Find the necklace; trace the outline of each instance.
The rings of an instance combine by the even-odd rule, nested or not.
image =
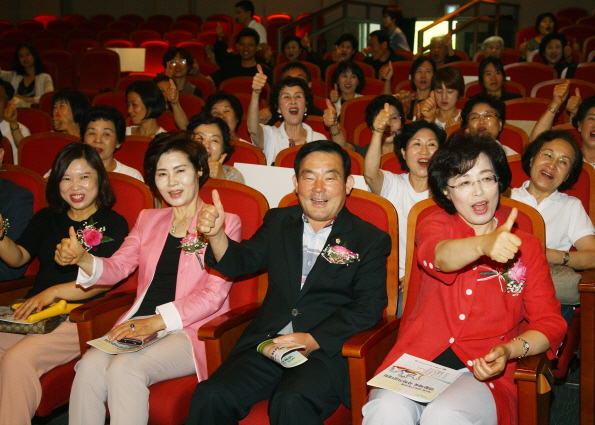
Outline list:
[[[173,223],[173,219],[172,222],[172,229],[170,232],[173,236],[177,231],[177,229],[183,226],[191,220],[193,216],[192,216],[185,221],[177,226],[174,226]]]

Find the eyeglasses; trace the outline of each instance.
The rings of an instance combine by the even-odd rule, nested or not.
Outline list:
[[[497,119],[498,119],[498,115],[491,111],[486,111],[482,113],[472,113],[468,115],[468,121],[470,122],[474,122],[479,121],[482,116],[486,121],[489,121]]]
[[[186,59],[174,60],[176,59],[168,61],[170,62],[167,63],[172,66],[176,66],[177,64],[184,65],[188,62],[187,61]]]
[[[562,169],[566,169],[570,168],[570,159],[566,156],[555,156],[552,151],[546,150],[541,152],[540,150],[539,155],[541,159],[549,162],[551,161],[555,161],[556,165]]]
[[[448,185],[448,187],[458,190],[463,193],[467,193],[472,191],[475,185],[475,183],[479,183],[482,189],[485,190],[489,189],[495,186],[500,177],[494,175],[486,176],[477,181],[469,180],[465,180],[458,183],[454,185]]]

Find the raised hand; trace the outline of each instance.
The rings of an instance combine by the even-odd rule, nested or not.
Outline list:
[[[518,210],[514,207],[505,223],[494,231],[485,235],[480,247],[482,254],[500,263],[505,263],[514,258],[516,253],[518,252],[518,248],[521,244],[521,239],[517,236],[510,232],[518,215]]]
[[[7,122],[18,125],[18,116],[16,108],[14,104],[14,100],[11,100],[8,104],[4,111],[4,118]],[[15,126],[15,130],[16,132],[16,128]]]
[[[339,100],[338,85],[336,84],[334,84],[334,86],[333,90],[331,90],[329,95],[330,101],[334,104]]]
[[[205,204],[198,215],[197,222],[197,230],[206,236],[210,237],[220,236],[220,232],[222,232],[225,218],[225,212],[219,196],[218,191],[214,189],[212,193],[213,204]]]
[[[575,88],[575,95],[570,97],[568,100],[566,108],[571,117],[575,115],[582,101],[579,88]]]
[[[304,33],[306,34],[302,37],[301,42],[302,47],[309,52],[312,50],[310,40],[308,37],[308,33]]]
[[[323,121],[325,126],[331,128],[329,127],[333,126],[337,124],[337,113],[334,104],[332,100],[326,99],[326,104],[327,108],[325,110],[323,114]]]
[[[570,81],[566,80],[564,83],[558,84],[554,87],[552,99],[553,109],[558,110],[561,105],[566,101],[569,93]]]
[[[434,91],[431,91],[429,97],[425,99],[419,104],[419,109],[422,116],[418,118],[433,122],[435,118],[436,114],[436,103]]]
[[[227,154],[222,154],[218,161],[208,161],[209,169],[209,174],[210,178],[216,179],[220,179],[225,180],[225,173],[223,169],[223,165]]]
[[[379,75],[381,80],[391,80],[393,76],[393,70],[392,63],[390,60],[389,63],[383,66],[380,70]]]
[[[74,265],[78,263],[86,252],[78,241],[76,233],[71,225],[69,229],[69,237],[64,239],[57,245],[54,259],[58,264],[63,266],[70,265]]]
[[[379,112],[375,118],[373,124],[373,131],[377,133],[384,133],[385,128],[387,128],[390,124],[390,112],[389,103],[384,103],[384,109]]]
[[[216,29],[216,33],[218,40],[223,40],[225,36],[225,33],[223,27],[219,24],[217,24]]]
[[[179,92],[173,80],[174,79],[169,79],[169,84],[167,88],[164,93],[166,100],[170,102],[172,104],[178,104],[179,100]]]
[[[267,81],[267,75],[263,73],[262,66],[259,64],[257,64],[257,72],[254,77],[252,87],[253,93],[260,95]]]

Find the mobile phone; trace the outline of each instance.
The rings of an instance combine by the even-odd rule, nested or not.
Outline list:
[[[135,346],[141,346],[157,338],[157,333],[155,333],[150,335],[142,337],[126,337],[119,340],[116,340],[121,344]]]

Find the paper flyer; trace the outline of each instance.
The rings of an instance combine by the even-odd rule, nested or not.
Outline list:
[[[257,351],[266,357],[282,365],[283,367],[290,368],[300,365],[308,360],[298,351],[297,350],[301,348],[305,348],[305,346],[297,343],[285,343],[275,344],[272,339],[263,342],[258,345]]]
[[[104,352],[110,354],[116,354],[136,352],[145,348],[151,345],[165,337],[169,335],[171,332],[160,331],[158,334],[157,338],[156,338],[145,344],[137,346],[133,346],[121,344],[116,341],[111,342],[107,339],[107,335],[87,342],[87,344],[99,349]]]

